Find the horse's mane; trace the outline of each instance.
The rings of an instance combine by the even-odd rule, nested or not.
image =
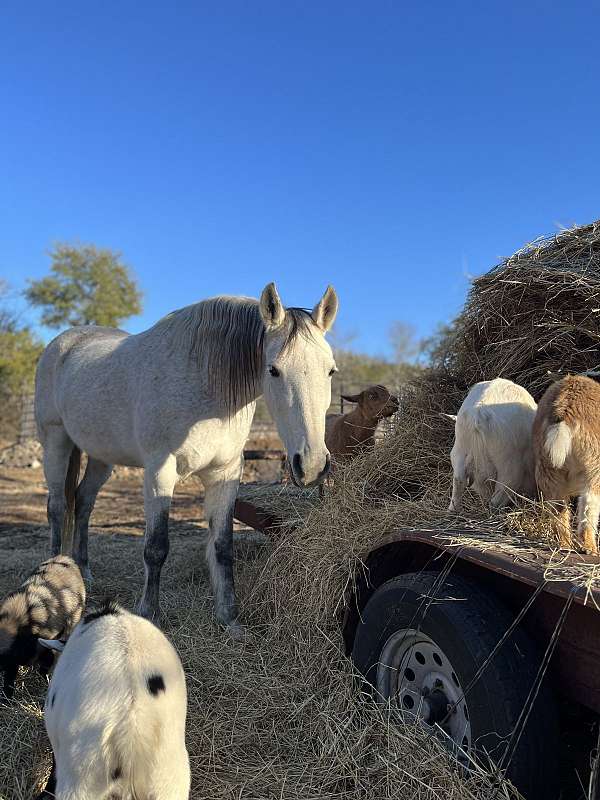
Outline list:
[[[201,368],[206,369],[209,386],[226,404],[228,411],[235,411],[255,398],[256,384],[263,370],[263,345],[265,333],[265,326],[260,315],[258,301],[252,298],[242,297],[220,296],[196,303],[175,311],[156,324],[174,336],[177,348],[185,349]],[[281,353],[291,346],[299,336],[310,337],[315,324],[308,309],[290,307],[286,309],[284,338]]]

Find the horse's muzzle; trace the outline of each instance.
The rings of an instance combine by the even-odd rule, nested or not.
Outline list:
[[[297,486],[301,488],[309,488],[321,484],[330,471],[331,463],[330,454],[327,453],[324,466],[314,480],[307,480],[302,457],[299,453],[295,453],[290,463],[290,470],[293,482]]]

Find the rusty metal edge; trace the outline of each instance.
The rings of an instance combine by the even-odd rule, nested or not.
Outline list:
[[[537,586],[544,581],[544,564],[538,567],[515,560],[515,558],[500,552],[491,550],[483,550],[470,546],[461,546],[459,541],[450,543],[442,541],[437,536],[455,536],[458,540],[461,535],[472,536],[474,531],[459,529],[445,531],[441,534],[433,531],[422,531],[411,529],[399,529],[384,537],[376,547],[368,553],[367,557],[377,550],[390,544],[402,542],[418,542],[448,553],[454,553],[459,550],[458,557],[474,564],[531,586]],[[600,589],[593,589],[588,592],[582,587],[575,587],[571,581],[549,581],[543,591],[564,598],[574,592],[576,602],[593,607],[595,602],[600,608]],[[598,559],[593,559],[596,564]],[[592,599],[593,603],[588,602]]]
[[[254,529],[268,534],[274,532],[281,524],[279,519],[265,510],[245,500],[237,499],[234,508],[234,518],[240,522]]]
[[[509,556],[492,550],[481,550],[471,546],[461,546],[459,542],[445,542],[439,539],[439,535],[454,536],[459,539],[461,535],[472,536],[474,532],[461,529],[456,529],[442,532],[410,529],[399,529],[392,532],[379,541],[375,547],[365,553],[362,560],[366,561],[373,553],[391,544],[416,542],[436,549],[441,552],[454,553],[459,549],[458,558],[531,586],[538,586],[544,579],[544,566],[537,567],[517,561]],[[239,521],[265,533],[274,532],[281,524],[277,517],[269,512],[245,500],[237,500],[234,515]],[[587,591],[581,587],[574,588],[570,581],[549,581],[544,591],[565,599],[574,589],[576,603],[594,608],[595,603],[600,609],[600,588]],[[599,559],[594,559],[595,564]]]

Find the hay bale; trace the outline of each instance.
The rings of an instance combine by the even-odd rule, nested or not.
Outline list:
[[[562,231],[555,235],[534,241],[474,281],[463,311],[457,319],[449,336],[437,353],[436,367],[447,372],[465,392],[478,381],[501,377],[521,383],[537,400],[552,381],[570,372],[581,372],[600,367],[600,220],[591,224]]]

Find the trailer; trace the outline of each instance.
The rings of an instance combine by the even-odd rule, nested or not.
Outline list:
[[[460,544],[461,534],[472,541],[473,531],[438,532],[407,528],[394,531],[362,557],[362,565],[351,579],[340,623],[345,649],[376,699],[434,728],[443,735],[461,760],[483,755],[504,772],[528,800],[559,798],[600,800],[597,777],[598,761],[592,757],[600,711],[600,590],[578,587],[567,581],[549,580],[542,555],[537,563],[523,563],[505,552]],[[281,521],[255,500],[238,499],[234,515],[241,523],[274,536]],[[600,559],[566,554],[564,564],[575,558],[600,566]]]

